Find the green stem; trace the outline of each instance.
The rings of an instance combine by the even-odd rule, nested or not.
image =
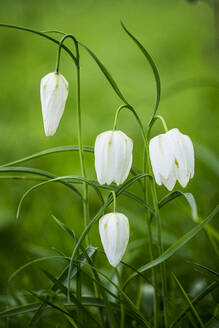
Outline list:
[[[76,87],[77,111],[78,134],[79,152],[80,164],[82,177],[86,178],[85,164],[83,151],[82,136],[82,129],[81,108],[80,87],[80,60],[79,49],[77,40],[73,39],[74,40],[76,51],[77,64],[78,64],[76,68],[76,82],[77,80]],[[88,187],[85,181],[83,184],[83,204],[84,222],[84,226],[86,227],[88,223],[89,219],[89,213],[88,192]],[[87,235],[85,241],[87,246],[88,244],[89,246],[89,236]]]
[[[120,302],[121,314],[120,324],[120,328],[124,328],[125,326],[125,317],[124,306],[123,302],[124,301]],[[115,272],[117,277],[119,288],[122,289],[122,283],[121,276],[117,268],[115,268]],[[122,298],[122,295],[119,296]]]
[[[158,252],[159,252],[158,256],[160,256],[163,252],[163,248],[161,226],[161,220],[159,211],[158,200],[156,190],[155,180],[153,179],[151,182],[151,192],[154,210],[155,212],[155,216],[157,232]],[[163,303],[164,323],[164,327],[168,327],[167,316],[167,306],[166,308],[167,291],[166,284],[165,263],[162,263],[160,266],[161,279],[162,291]],[[147,163],[150,175],[153,175],[152,169],[149,157],[147,157]],[[147,154],[149,154],[149,149],[148,140],[147,143]]]
[[[113,197],[113,211],[115,214],[116,210],[116,195],[115,191],[112,191]]]
[[[155,118],[156,119],[160,119],[164,128],[165,132],[169,131],[168,130],[166,122],[164,118],[160,115],[156,115]]]
[[[142,122],[135,109],[130,105],[124,104],[119,107],[116,112],[114,121],[114,125],[113,129],[116,129],[118,118],[120,111],[124,108],[128,109],[132,112],[135,117],[140,128],[145,148],[144,153],[145,151],[144,156],[146,156],[147,167],[148,167],[150,176],[153,176],[151,164],[149,158],[149,147],[148,140],[146,136]],[[154,328],[158,327],[158,290],[157,286],[156,269],[152,268],[152,283],[154,287]],[[153,260],[153,244],[151,228],[150,223],[150,215],[148,211],[147,212],[147,216],[146,220],[147,224],[149,240],[149,249],[150,259]],[[144,186],[144,200],[147,201],[148,195],[148,191],[146,179],[145,177]],[[159,211],[157,197],[156,195],[156,200],[157,201],[153,202],[154,208],[157,208],[159,214]],[[143,171],[146,172],[145,158],[144,160],[144,166]],[[156,224],[159,225],[159,231],[160,229],[160,224]],[[155,190],[155,196],[156,194],[156,188]],[[154,195],[152,195],[152,198],[154,198]],[[155,186],[154,182],[154,178],[153,183]]]

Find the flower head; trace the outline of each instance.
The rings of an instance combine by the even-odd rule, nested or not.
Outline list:
[[[40,89],[42,109],[42,112],[44,124],[44,128],[46,136],[53,136],[56,131],[64,111],[66,101],[68,94],[68,83],[64,76],[56,72],[52,72],[43,77],[41,81]]]
[[[149,148],[150,156],[152,167],[156,182],[159,185],[165,185],[168,190],[172,190],[175,185],[176,181],[178,180],[182,187],[186,187],[188,182],[194,175],[194,151],[192,142],[190,138],[186,135],[182,134],[177,128],[170,130],[164,134],[159,135],[155,137],[150,140]]]
[[[133,144],[132,140],[121,131],[114,130],[104,132],[97,136],[95,143],[95,167],[98,181],[101,185],[107,183],[105,184],[110,184],[114,182],[118,185],[123,183],[127,177],[131,168],[132,162],[132,154]]]
[[[124,254],[127,247],[128,242],[129,238],[129,223],[128,219],[124,214],[120,213],[110,213],[105,215],[100,219],[99,224],[99,229],[100,235],[104,250],[108,259],[109,263],[114,267],[118,265]]]

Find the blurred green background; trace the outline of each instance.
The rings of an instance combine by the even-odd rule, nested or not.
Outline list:
[[[108,69],[132,105],[134,105],[146,126],[153,109],[155,98],[155,84],[151,69],[143,56],[121,28],[120,19],[144,45],[152,56],[159,70],[162,86],[162,94],[159,112],[166,120],[168,128],[178,127],[182,132],[189,135],[194,142],[196,154],[196,166],[195,177],[189,184],[185,191],[192,192],[197,201],[200,217],[206,217],[217,203],[218,197],[218,177],[219,173],[218,158],[219,52],[217,27],[218,1],[152,0],[119,0],[86,0],[58,1],[40,0],[36,1],[14,0],[6,1],[0,0],[0,22],[24,26],[40,30],[54,29],[74,34],[77,38],[91,48]],[[70,92],[65,111],[56,135],[48,138],[44,135],[39,92],[40,81],[43,76],[55,69],[57,46],[41,37],[28,33],[11,29],[0,28],[0,165],[52,147],[77,144],[77,135],[75,93],[75,69],[70,57],[62,52],[60,71],[69,82]],[[15,220],[17,206],[21,196],[34,182],[0,179],[0,310],[5,308],[7,296],[7,280],[11,273],[29,260],[42,256],[56,254],[55,248],[69,255],[73,246],[70,239],[60,230],[50,218],[52,213],[74,230],[79,235],[82,231],[82,209],[77,196],[60,184],[53,184],[32,192],[24,202],[19,223]],[[108,83],[91,57],[82,48],[81,53],[82,80],[81,84],[82,98],[83,137],[85,145],[94,145],[95,138],[99,133],[112,128],[115,111],[121,102]],[[191,262],[198,262],[218,271],[218,259],[203,232],[168,261],[168,273],[172,271],[176,272],[190,293],[194,282],[205,284],[207,278],[191,268]],[[131,228],[130,248],[125,257],[126,262],[138,267],[150,259],[147,250],[147,235],[143,209],[121,196],[117,207],[129,217]],[[179,237],[194,226],[186,201],[182,199],[171,203],[161,212],[166,248]],[[62,176],[67,174],[80,175],[79,158],[75,151],[45,156],[21,165],[43,169]],[[18,304],[26,301],[25,289],[47,288],[49,284],[40,270],[40,266],[35,265],[19,274],[12,283],[12,293],[15,297],[10,304]],[[131,114],[123,111],[119,119],[119,128],[134,140],[134,166],[142,168],[142,143],[139,129]],[[93,154],[85,154],[88,175],[91,179],[95,178]],[[90,207],[92,217],[101,205],[94,194],[90,190]],[[64,263],[57,260],[47,264],[50,270],[58,273]],[[93,246],[100,246],[99,236],[96,228],[90,233]],[[153,135],[164,132],[159,122],[153,128]],[[108,268],[105,257],[101,255],[99,259],[99,265]],[[159,199],[168,192],[162,187],[158,187]],[[216,229],[219,225],[215,220],[212,224]],[[139,194],[138,185],[132,189]],[[71,41],[65,43],[73,49]],[[183,190],[178,184],[175,190]]]

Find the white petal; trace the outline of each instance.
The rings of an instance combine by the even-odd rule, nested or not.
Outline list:
[[[170,174],[168,178],[166,178],[166,179],[161,176],[160,179],[161,179],[161,183],[170,191],[174,188],[175,185],[177,180],[176,175],[176,171],[174,167]]]
[[[129,238],[129,223],[127,217],[121,213],[110,213],[105,215],[100,219],[99,224],[99,229],[100,235],[104,250],[110,264],[115,267],[117,266],[122,258],[127,247],[128,242]]]
[[[183,142],[186,155],[188,171],[189,171],[189,178],[192,178],[194,175],[194,150],[192,142],[190,138],[186,135],[182,135],[182,140]]]
[[[165,134],[161,134],[161,135],[155,137],[150,140],[149,148],[150,156],[152,167],[155,177],[155,179],[159,181],[158,175],[162,175],[166,179],[169,175],[172,169],[174,164],[174,160],[172,142],[170,145],[168,139]]]
[[[68,83],[63,75],[53,72],[46,75],[41,81],[40,92],[41,96],[42,112],[44,124],[44,128],[46,136],[50,136],[54,135],[58,126],[64,111],[66,101],[68,94]]]
[[[132,144],[132,140],[128,137],[122,132],[117,130],[115,131],[107,131],[102,133],[96,138],[95,145],[95,167],[97,175],[98,180],[100,184],[110,184],[115,181],[118,185],[124,182],[128,175],[131,168],[132,162],[132,150],[133,146]]]

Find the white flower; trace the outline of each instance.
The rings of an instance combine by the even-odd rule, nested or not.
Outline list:
[[[164,134],[159,135],[155,137],[150,140],[149,148],[150,156],[152,167],[156,182],[159,185],[165,185],[168,190],[172,190],[175,185],[177,179],[182,186],[182,187],[186,187],[188,182],[194,175],[194,151],[192,142],[190,138],[186,135],[182,134],[177,128],[170,130]]]
[[[42,109],[42,112],[44,124],[44,128],[46,136],[53,136],[55,133],[60,121],[64,111],[66,101],[68,94],[68,83],[64,76],[58,73],[52,72],[43,77],[41,81],[40,89]]]
[[[121,131],[116,130],[112,131],[108,131],[104,132],[97,136],[95,143],[95,167],[98,181],[101,185],[107,183],[105,184],[110,184],[114,182],[118,185],[123,183],[127,177],[131,168],[132,162],[132,155],[133,143],[131,139],[127,136]]]
[[[128,219],[124,214],[120,213],[110,213],[105,215],[100,219],[99,224],[99,231],[104,250],[108,259],[109,263],[114,267],[118,265],[124,254],[127,247],[128,242],[129,238],[129,223]]]

